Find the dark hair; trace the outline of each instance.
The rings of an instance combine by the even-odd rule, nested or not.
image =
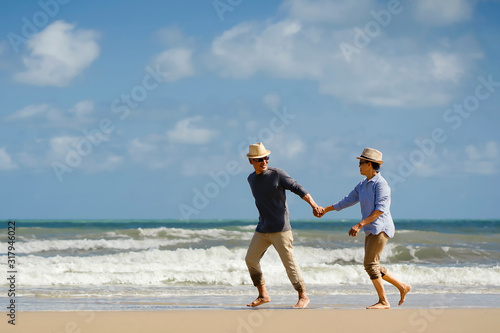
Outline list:
[[[377,171],[380,169],[380,164],[375,162],[370,162],[374,170]]]

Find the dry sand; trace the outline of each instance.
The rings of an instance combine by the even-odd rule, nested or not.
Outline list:
[[[400,333],[425,332],[468,332],[482,333],[499,331],[497,320],[500,316],[500,309],[395,309],[387,310],[309,309],[263,309],[185,311],[177,310],[157,312],[108,312],[104,311],[92,312],[17,312],[16,317],[16,326],[7,323],[8,317],[4,315],[0,324],[0,332],[37,333],[82,333],[87,332],[98,333],[103,332],[138,333],[173,332],[177,333],[188,332],[215,332],[219,333],[230,332],[244,333],[259,332],[308,332],[318,333],[325,332],[396,332]]]

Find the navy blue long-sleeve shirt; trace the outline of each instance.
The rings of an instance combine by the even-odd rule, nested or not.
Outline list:
[[[259,175],[255,171],[249,175],[247,179],[251,188],[259,214],[259,222],[256,229],[257,232],[266,233],[270,233],[291,230],[288,207],[287,207],[285,190],[289,190],[302,198],[309,193],[306,190],[284,171],[278,168],[268,167],[268,169]]]

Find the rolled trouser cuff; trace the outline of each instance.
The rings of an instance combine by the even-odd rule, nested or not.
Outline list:
[[[383,267],[377,264],[378,265],[365,265],[365,270],[369,276],[370,279],[372,280],[380,278],[384,276],[387,272],[387,270]]]
[[[297,283],[293,284],[293,286],[296,291],[300,293],[304,293],[306,290],[305,284],[303,280]]]
[[[265,284],[265,279],[263,278],[263,274],[251,274],[251,278],[255,287],[261,286]]]
[[[370,234],[365,237],[365,248],[364,267],[371,280],[377,279],[384,276],[387,271],[385,268],[380,265],[379,261],[383,250],[388,240],[388,236],[383,232],[382,232],[377,235]]]

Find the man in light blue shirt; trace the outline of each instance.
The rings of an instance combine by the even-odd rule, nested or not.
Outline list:
[[[387,182],[378,171],[383,161],[381,152],[372,148],[365,148],[359,159],[359,166],[361,175],[367,176],[348,195],[338,202],[325,208],[321,216],[330,211],[334,210],[339,211],[345,208],[350,207],[359,202],[361,207],[362,220],[349,230],[349,236],[355,237],[362,228],[365,233],[365,249],[364,266],[376,290],[379,297],[379,301],[366,309],[389,309],[390,305],[386,297],[383,280],[387,281],[397,287],[401,296],[399,306],[405,301],[405,296],[412,289],[410,285],[400,282],[391,274],[384,267],[380,266],[379,260],[382,252],[388,239],[393,237],[395,232],[395,227],[390,213],[391,193],[390,188]]]
[[[363,226],[363,229],[366,235],[377,235],[383,232],[390,238],[394,238],[395,228],[390,211],[391,197],[391,190],[386,180],[385,180],[378,171],[371,179],[366,178],[362,181],[353,189],[349,195],[333,205],[334,210],[338,211],[352,206],[359,202],[361,208],[362,220],[367,219],[374,211],[383,213],[377,219],[370,223]]]

